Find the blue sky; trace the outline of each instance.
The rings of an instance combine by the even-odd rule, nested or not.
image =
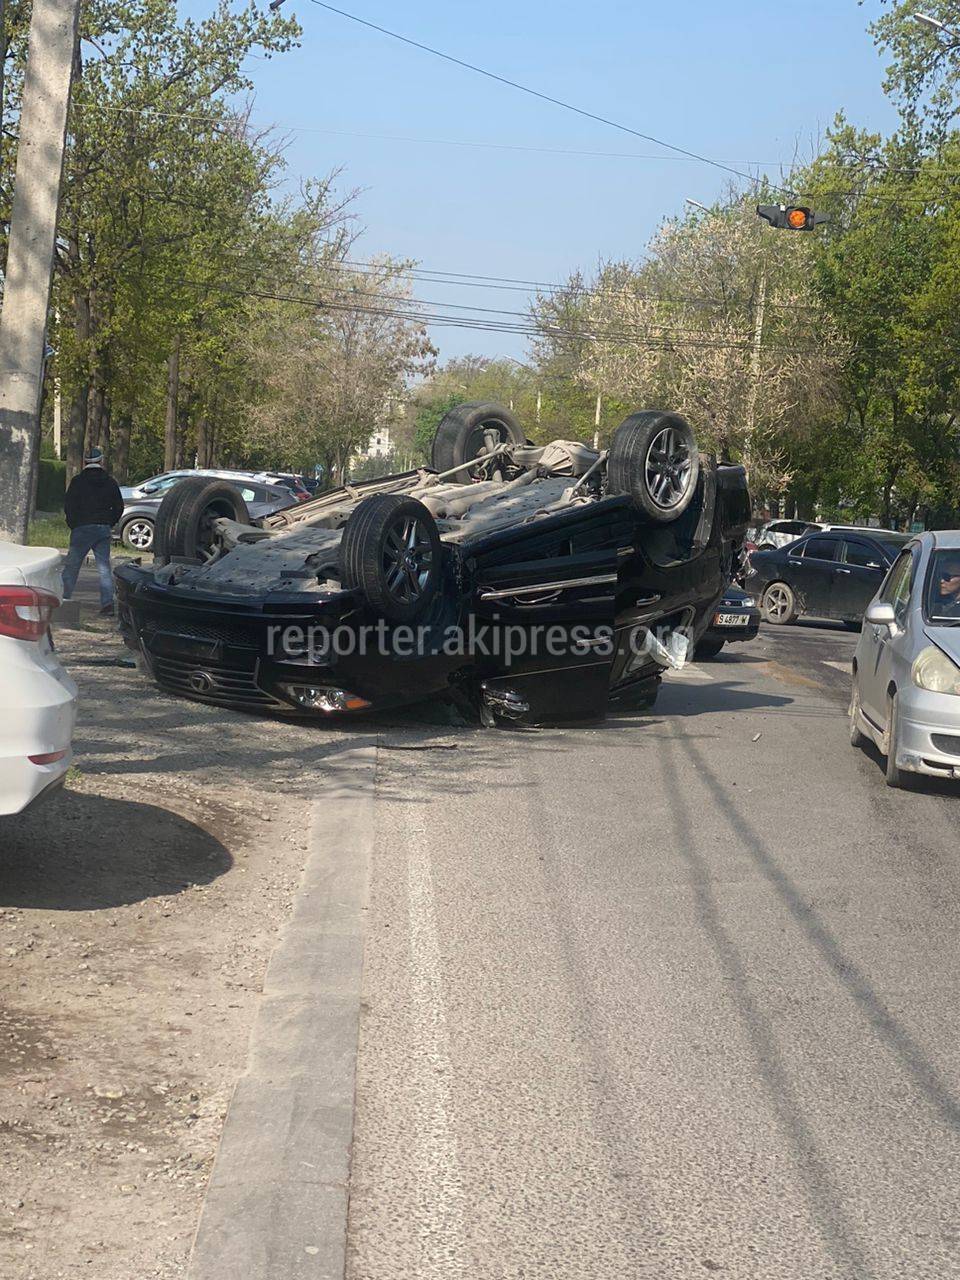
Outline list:
[[[255,118],[290,131],[289,180],[344,167],[343,186],[361,188],[356,210],[366,230],[357,251],[412,256],[428,269],[558,282],[579,266],[589,270],[600,256],[638,258],[662,218],[681,211],[685,195],[708,204],[726,188],[727,175],[697,162],[670,158],[654,146],[471,74],[303,1],[286,0],[304,28],[303,47],[275,60],[249,63],[256,86]],[[894,113],[881,92],[882,64],[864,27],[878,9],[877,0],[791,0],[689,0],[671,5],[600,0],[571,7],[540,0],[419,0],[399,6],[383,0],[340,0],[343,9],[649,134],[742,168],[805,156],[840,108],[857,124],[883,131],[894,127]],[[524,358],[525,338],[443,328],[433,333],[443,358],[469,351]],[[524,309],[525,295],[420,283],[417,296],[473,305]],[[598,158],[345,136],[359,134],[662,156],[658,159]]]

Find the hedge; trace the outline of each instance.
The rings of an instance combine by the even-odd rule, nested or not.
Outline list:
[[[66,486],[66,463],[58,460],[42,458],[39,461],[39,468],[36,506],[39,511],[56,512],[63,509]]]

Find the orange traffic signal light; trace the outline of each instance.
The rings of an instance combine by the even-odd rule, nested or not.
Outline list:
[[[817,225],[828,220],[828,216],[817,212],[805,206],[788,206],[781,204],[777,205],[757,205],[757,213],[774,227],[799,231],[811,231]]]

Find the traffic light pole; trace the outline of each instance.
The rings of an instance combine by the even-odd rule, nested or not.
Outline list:
[[[0,324],[0,540],[26,543],[40,437],[40,410],[46,328],[79,5],[79,0],[34,0],[32,13],[22,99],[14,191]]]

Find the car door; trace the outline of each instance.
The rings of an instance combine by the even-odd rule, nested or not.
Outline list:
[[[876,544],[868,539],[846,537],[843,543],[840,563],[837,567],[834,581],[832,602],[833,616],[850,620],[860,620],[882,583],[890,562],[889,556]]]
[[[834,535],[817,533],[786,549],[787,563],[787,580],[797,594],[800,613],[829,618],[835,571],[839,562],[841,539]]]
[[[598,503],[572,508],[567,512],[495,533],[465,554],[465,567],[471,579],[477,659],[476,668],[493,692],[516,693],[528,704],[530,718],[548,720],[557,716],[588,719],[604,714],[614,656],[614,623],[624,570],[637,550],[638,522],[627,499],[611,498]]]
[[[879,602],[892,604],[898,622],[898,635],[892,636],[888,627],[865,622],[858,651],[858,682],[861,705],[868,718],[881,729],[886,728],[887,708],[887,691],[890,681],[892,662],[897,650],[906,640],[905,629],[916,566],[916,549],[907,549],[901,553],[893,565],[877,597]]]

